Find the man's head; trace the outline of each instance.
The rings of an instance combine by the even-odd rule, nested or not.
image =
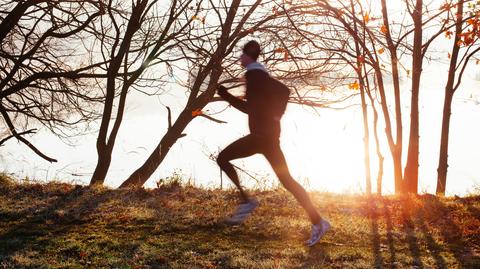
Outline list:
[[[259,56],[261,51],[260,46],[258,42],[252,40],[252,41],[247,42],[244,46],[242,52],[243,52],[240,58],[241,64],[244,67],[253,62],[256,62]]]

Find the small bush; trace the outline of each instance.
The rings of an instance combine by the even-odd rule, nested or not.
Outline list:
[[[183,179],[183,175],[182,177],[181,171],[174,171],[174,173],[170,176],[163,178],[159,179],[156,183],[157,188],[164,190],[175,190],[181,187],[182,187]]]
[[[0,187],[10,187],[14,185],[15,185],[15,183],[14,179],[7,174],[3,173],[0,173]]]

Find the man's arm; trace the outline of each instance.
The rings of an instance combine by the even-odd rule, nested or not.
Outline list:
[[[248,114],[248,107],[247,102],[240,99],[236,97],[229,93],[225,87],[220,85],[218,90],[218,94],[226,101],[231,105],[242,112]]]

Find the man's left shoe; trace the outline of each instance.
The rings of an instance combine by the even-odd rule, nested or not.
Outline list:
[[[331,227],[330,223],[327,221],[322,219],[319,224],[313,224],[312,227],[311,233],[311,237],[306,243],[307,246],[311,247],[313,246],[320,241],[320,240]]]
[[[233,216],[227,219],[226,223],[230,225],[238,225],[244,222],[247,217],[253,212],[258,205],[258,204],[257,200],[251,198],[248,202],[242,203],[239,205],[236,211],[233,215]]]

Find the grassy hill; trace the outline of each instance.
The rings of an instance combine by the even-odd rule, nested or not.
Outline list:
[[[0,181],[0,268],[375,268],[480,268],[480,196],[438,199],[433,196],[372,198],[321,193],[312,193],[315,203],[323,214],[332,224],[333,228],[319,244],[310,249],[302,245],[309,233],[309,225],[304,214],[290,194],[281,190],[254,192],[262,205],[243,226],[235,227],[224,226],[223,220],[234,208],[236,197],[234,191],[207,190],[167,183],[155,190],[134,189],[128,190],[116,190],[104,188],[93,188],[56,183],[44,184],[17,184],[3,177]]]

